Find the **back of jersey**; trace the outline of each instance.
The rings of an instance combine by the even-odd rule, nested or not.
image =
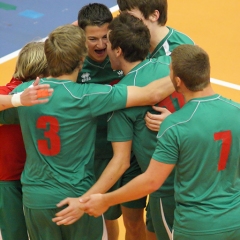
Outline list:
[[[191,100],[179,111],[168,117],[162,124],[158,137],[159,139],[157,148],[153,156],[154,159],[165,163],[176,164],[175,197],[177,204],[175,215],[175,229],[186,229],[186,234],[218,232],[225,231],[240,227],[240,223],[238,220],[240,212],[240,130],[239,126],[240,120],[240,105],[217,95],[218,94],[203,98],[196,98]],[[163,154],[159,151],[163,146],[169,150]]]

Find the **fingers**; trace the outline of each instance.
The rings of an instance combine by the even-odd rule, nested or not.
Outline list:
[[[46,103],[50,100],[48,99],[44,99],[38,100],[39,99],[35,100],[31,100],[31,103],[28,105],[33,105]]]
[[[57,207],[61,207],[68,204],[69,202],[68,198],[65,199],[61,201],[57,204]],[[61,212],[65,211],[63,210],[61,211],[59,212]],[[66,207],[66,209],[67,209],[67,208]]]
[[[150,130],[158,132],[160,128],[160,126],[164,119],[172,113],[168,110],[168,109],[156,106],[152,106],[152,108],[156,111],[162,113],[160,114],[153,114],[149,112],[146,113],[144,120],[145,118],[146,125]]]
[[[79,198],[66,198],[57,204],[57,207],[62,207],[67,206],[67,207],[57,213],[56,212],[56,217],[55,217],[51,220],[56,223],[58,225],[68,225],[73,223],[79,219],[80,218],[81,218],[84,213],[80,208],[80,204],[81,205],[78,199]]]
[[[167,118],[165,117],[171,114],[171,113],[168,109],[164,107],[152,106],[152,108],[156,111],[160,112],[162,114],[160,116],[164,118]],[[153,116],[152,116],[153,118],[155,117]],[[152,115],[154,115],[153,113]]]
[[[159,125],[147,124],[146,123],[147,128],[152,131],[157,133],[159,131],[160,127]]]
[[[150,114],[152,113],[147,112],[146,116],[145,114],[145,119],[144,119],[146,123],[146,125],[151,131],[155,131],[158,132],[160,127],[160,125],[162,121],[160,115]]]
[[[48,89],[40,89],[38,90],[37,91],[37,98],[42,98],[50,96],[49,95]]]
[[[37,77],[33,84],[33,86],[37,86],[39,84],[40,80],[40,79],[41,78]]]
[[[51,220],[56,223],[58,225],[69,225],[77,221],[79,218],[74,217],[70,216],[71,217],[62,218],[64,217],[56,217]]]
[[[71,209],[70,210],[68,206],[67,208],[64,208],[66,209],[59,211],[61,212],[56,213],[56,216],[59,217],[67,216],[68,213],[70,213]]]
[[[156,111],[160,113],[162,113],[167,109],[165,107],[153,106],[151,107]],[[153,117],[157,114],[152,114],[153,116]]]
[[[35,93],[34,91],[38,91],[36,93],[36,95],[37,98],[41,98],[51,96],[54,90],[52,88],[51,89],[49,84],[48,84],[43,84],[39,85],[34,85],[35,86],[29,89],[24,90],[27,91],[27,90],[32,92],[34,95]],[[33,83],[35,84],[35,82]]]
[[[25,89],[23,93],[21,93],[20,98],[22,105],[26,106],[30,106],[35,104],[39,104],[48,102],[48,100],[47,98],[50,97],[53,93],[53,89],[49,88],[50,86],[49,84],[46,84],[42,85],[38,85],[31,88],[29,88]],[[46,98],[46,99],[40,99],[42,98]]]
[[[51,86],[48,84],[42,84],[44,85],[39,85],[35,87],[36,91],[37,91],[36,94],[37,99],[41,98],[45,98],[51,96],[54,90],[52,88],[48,88]]]
[[[83,197],[79,198],[79,202],[81,203],[85,203],[89,201],[90,199],[89,195],[88,197]]]

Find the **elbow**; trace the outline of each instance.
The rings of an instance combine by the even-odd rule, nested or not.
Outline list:
[[[155,178],[154,180],[154,178],[150,176],[151,177],[149,177],[147,182],[148,182],[147,186],[148,185],[149,194],[150,193],[157,191],[160,187],[160,185],[158,181],[157,182]]]
[[[121,168],[122,172],[125,172],[130,166],[130,161],[128,162],[123,162],[123,165],[122,163]]]
[[[160,186],[158,185],[160,184],[155,181],[152,181],[151,186],[151,191],[154,192],[158,190]]]
[[[154,105],[158,103],[162,100],[163,100],[162,93],[158,92],[157,91],[157,95],[156,93],[152,98],[152,105]]]

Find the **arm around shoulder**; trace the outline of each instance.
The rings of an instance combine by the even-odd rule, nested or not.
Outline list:
[[[172,93],[174,92],[174,87],[169,76],[162,78],[154,81],[144,87],[128,86],[128,94],[126,107],[141,106],[149,105],[153,105],[159,102],[164,99]]]

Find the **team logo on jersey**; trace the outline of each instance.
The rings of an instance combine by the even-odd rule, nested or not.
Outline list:
[[[120,70],[118,71],[117,72],[117,73],[119,77],[123,76],[123,72],[124,71]]]
[[[82,82],[86,82],[91,80],[90,73],[84,73],[81,75],[82,81]]]

